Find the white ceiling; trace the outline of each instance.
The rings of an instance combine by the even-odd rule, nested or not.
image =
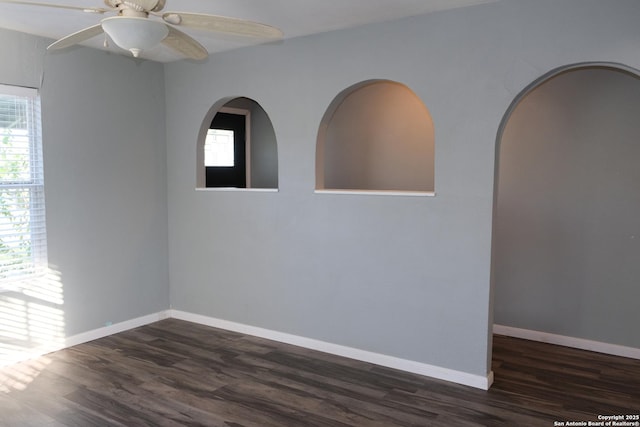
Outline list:
[[[278,27],[285,33],[285,39],[289,38],[347,28],[375,22],[379,22],[443,10],[491,2],[496,0],[167,0],[163,12],[170,11],[204,13],[251,20]],[[0,27],[45,37],[57,39],[82,29],[96,24],[107,15],[92,14],[78,11],[0,2]],[[244,46],[252,43],[243,38],[225,36],[179,27],[184,31],[199,41],[211,54]],[[59,4],[82,7],[104,7],[103,0],[29,0],[40,3]],[[179,59],[167,47],[158,47],[144,53],[143,58],[164,62]],[[97,36],[82,45],[103,49],[104,36]],[[129,54],[112,45],[107,49],[120,53]]]

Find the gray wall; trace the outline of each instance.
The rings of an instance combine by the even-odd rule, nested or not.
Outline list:
[[[167,309],[169,302],[167,259],[166,154],[163,66],[157,64],[137,61],[87,48],[75,48],[63,53],[45,54],[47,40],[0,29],[0,56],[4,59],[0,69],[0,83],[41,87],[41,93],[49,263],[60,286],[64,303],[59,307],[64,313],[64,332],[67,336]]]
[[[166,79],[171,300],[173,308],[318,339],[482,375],[488,373],[492,316],[490,276],[494,162],[498,126],[511,102],[524,87],[549,70],[568,63],[598,60],[640,65],[640,34],[637,30],[640,3],[633,1],[543,1],[513,0],[292,40],[283,43],[213,55],[206,64],[174,63],[165,66]],[[436,132],[435,181],[438,186],[435,198],[421,198],[314,194],[316,131],[327,107],[339,92],[361,81],[379,78],[397,81],[410,87],[430,109]],[[278,135],[280,193],[194,192],[193,171],[200,122],[214,101],[238,92],[255,100],[268,112]]]
[[[272,123],[268,115],[257,103],[252,110],[251,115],[252,142],[251,145],[251,186],[254,188],[278,188],[278,159],[277,140]]]
[[[640,78],[624,72],[601,68],[582,68],[560,74],[543,83],[525,96],[509,118],[500,143],[500,162],[495,235],[496,264],[495,297],[495,321],[499,324],[640,348],[640,336],[635,326],[640,325],[640,311],[637,306],[640,295],[640,197],[637,186],[640,181]]]

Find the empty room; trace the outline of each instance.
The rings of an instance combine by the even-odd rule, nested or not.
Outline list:
[[[640,425],[640,68],[640,2],[633,0],[353,0],[345,1],[169,0],[0,0],[0,426],[181,426],[473,426]]]

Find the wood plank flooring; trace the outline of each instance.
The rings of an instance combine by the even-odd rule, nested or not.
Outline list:
[[[255,426],[553,426],[555,421],[597,421],[597,415],[640,414],[640,361],[499,336],[494,337],[494,385],[488,392],[365,363],[173,319],[159,322],[54,353],[35,360],[0,370],[0,426],[224,426],[228,427]]]

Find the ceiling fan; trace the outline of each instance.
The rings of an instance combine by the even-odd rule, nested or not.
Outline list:
[[[277,40],[283,37],[282,31],[272,26],[247,20],[207,14],[179,12],[161,12],[164,8],[166,0],[103,0],[107,8],[89,7],[82,7],[16,0],[0,0],[0,3],[8,3],[66,9],[98,14],[114,13],[117,15],[104,18],[97,24],[81,30],[60,39],[48,46],[48,50],[62,49],[82,42],[103,33],[107,34],[117,46],[129,51],[135,57],[139,57],[142,51],[149,49],[161,43],[178,52],[187,58],[198,60],[205,59],[209,53],[198,41],[176,28],[180,26],[190,28],[224,34],[250,37],[267,40]]]

